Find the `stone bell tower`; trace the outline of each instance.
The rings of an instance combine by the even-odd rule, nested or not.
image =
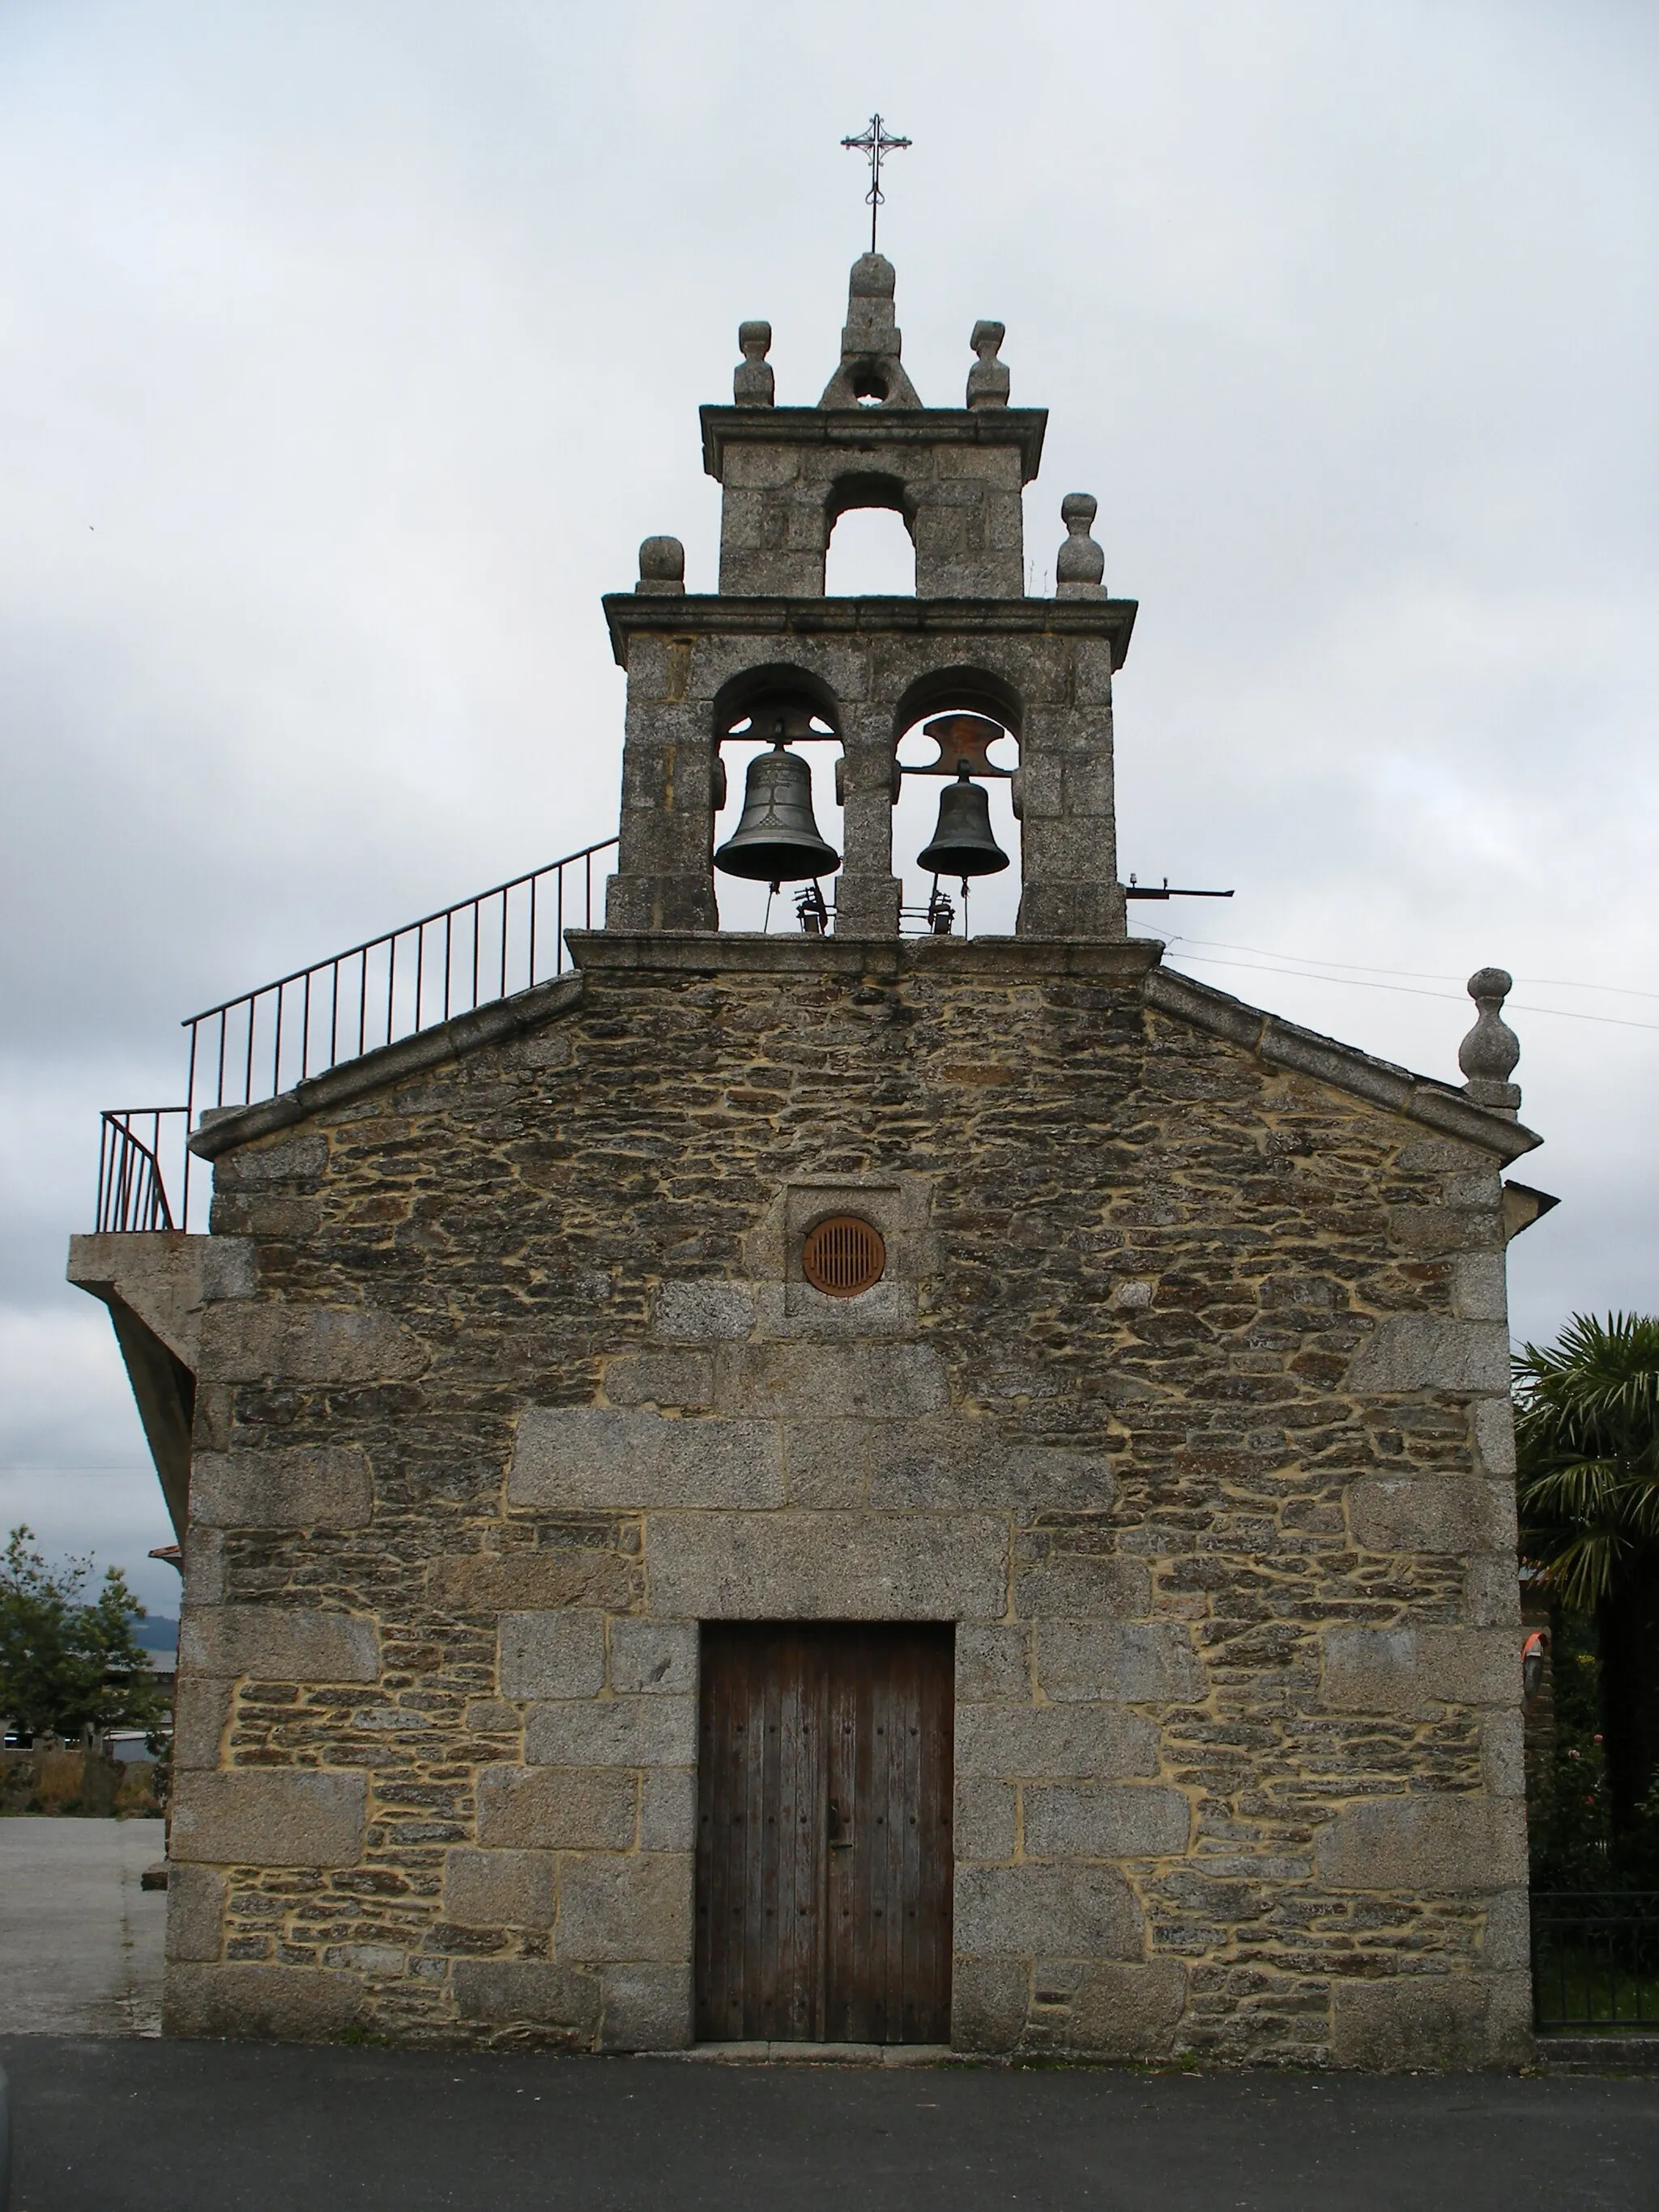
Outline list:
[[[844,811],[845,862],[836,885],[836,933],[859,939],[897,934],[901,890],[891,856],[897,741],[925,717],[965,710],[1001,725],[1019,748],[1012,797],[1023,847],[1018,934],[1040,940],[1121,939],[1126,934],[1115,855],[1110,679],[1127,653],[1136,605],[1108,596],[1087,495],[1068,496],[1054,599],[1025,594],[1022,495],[1039,466],[1047,411],[1011,407],[1000,323],[975,323],[963,406],[926,407],[902,366],[892,264],[872,252],[854,264],[840,362],[816,406],[777,406],[766,322],[743,324],[732,405],[702,409],[704,468],[723,486],[720,590],[712,595],[686,592],[684,546],[666,536],[645,541],[635,591],[605,599],[615,655],[629,677],[619,863],[608,887],[606,928],[632,933],[717,930],[713,823],[725,796],[721,744],[743,726],[770,730],[782,716],[792,741],[837,744],[836,787]],[[916,549],[915,597],[827,597],[825,550],[838,518],[860,507],[898,512]]]

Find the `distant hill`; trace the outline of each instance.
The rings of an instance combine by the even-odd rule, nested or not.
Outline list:
[[[146,1620],[134,1623],[134,1638],[142,1649],[151,1651],[171,1651],[177,1647],[179,1625],[177,1618],[151,1613]]]

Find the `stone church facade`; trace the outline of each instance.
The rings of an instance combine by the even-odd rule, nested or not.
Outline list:
[[[1071,498],[1054,598],[1026,595],[1020,495],[1037,470],[1045,417],[1010,405],[997,325],[979,325],[965,407],[924,408],[902,368],[887,263],[856,264],[841,365],[818,407],[775,404],[764,325],[744,325],[734,405],[703,410],[705,462],[723,488],[720,590],[688,593],[677,543],[647,540],[638,587],[605,603],[628,695],[620,852],[601,927],[571,934],[575,971],[340,1065],[273,1098],[205,1117],[191,1144],[214,1167],[211,1231],[77,1238],[70,1274],[111,1304],[142,1401],[167,1375],[188,1428],[173,1497],[186,1550],[168,1933],[168,2031],[654,2051],[704,2039],[948,2042],[958,2051],[1371,2066],[1513,2062],[1530,2035],[1521,1703],[1504,1245],[1537,1201],[1502,1171],[1528,1148],[1492,977],[1458,1087],[1414,1076],[1173,973],[1126,925],[1114,840],[1111,692],[1135,610],[1105,592],[1090,501]],[[1022,898],[1012,937],[903,936],[891,848],[896,740],[927,716],[988,719],[1018,741]],[[710,856],[726,738],[779,726],[838,775],[845,839],[830,934],[722,932]],[[917,547],[915,599],[825,598],[824,547],[840,513],[874,503],[902,513]],[[830,1220],[862,1235],[867,1287],[816,1287],[808,1240]]]

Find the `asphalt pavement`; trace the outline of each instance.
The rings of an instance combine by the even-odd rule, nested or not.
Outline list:
[[[159,2035],[166,1893],[141,1890],[140,1874],[164,1853],[162,1821],[25,1816],[0,1818],[0,2033]]]
[[[794,2212],[1387,2212],[1449,2206],[1456,2212],[1652,2212],[1659,2203],[1659,2084],[1651,2080],[1144,2074],[1126,2069],[740,2066],[654,2058],[560,2058],[38,2036],[0,2038],[0,2060],[12,2077],[16,2154],[15,2212],[293,2212],[296,2205],[439,2212],[731,2212],[782,2206]]]

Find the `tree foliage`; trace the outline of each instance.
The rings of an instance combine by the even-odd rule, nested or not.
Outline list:
[[[1603,1321],[1577,1315],[1551,1348],[1527,1346],[1515,1364],[1522,1556],[1537,1569],[1557,1608],[1594,1621],[1605,1793],[1615,1854],[1659,1864],[1659,1318],[1614,1313]]]
[[[132,1630],[146,1616],[118,1568],[108,1568],[94,1598],[82,1601],[93,1565],[77,1559],[54,1573],[36,1549],[32,1530],[21,1524],[12,1530],[0,1561],[0,1712],[27,1733],[77,1739],[85,1729],[144,1728],[154,1744],[167,1717],[167,1699]]]
[[[1591,1612],[1612,1593],[1620,1569],[1645,1553],[1659,1553],[1659,1317],[1614,1314],[1604,1321],[1575,1316],[1555,1346],[1541,1349],[1528,1343],[1515,1362],[1522,1553],[1563,1601],[1577,1611]]]

